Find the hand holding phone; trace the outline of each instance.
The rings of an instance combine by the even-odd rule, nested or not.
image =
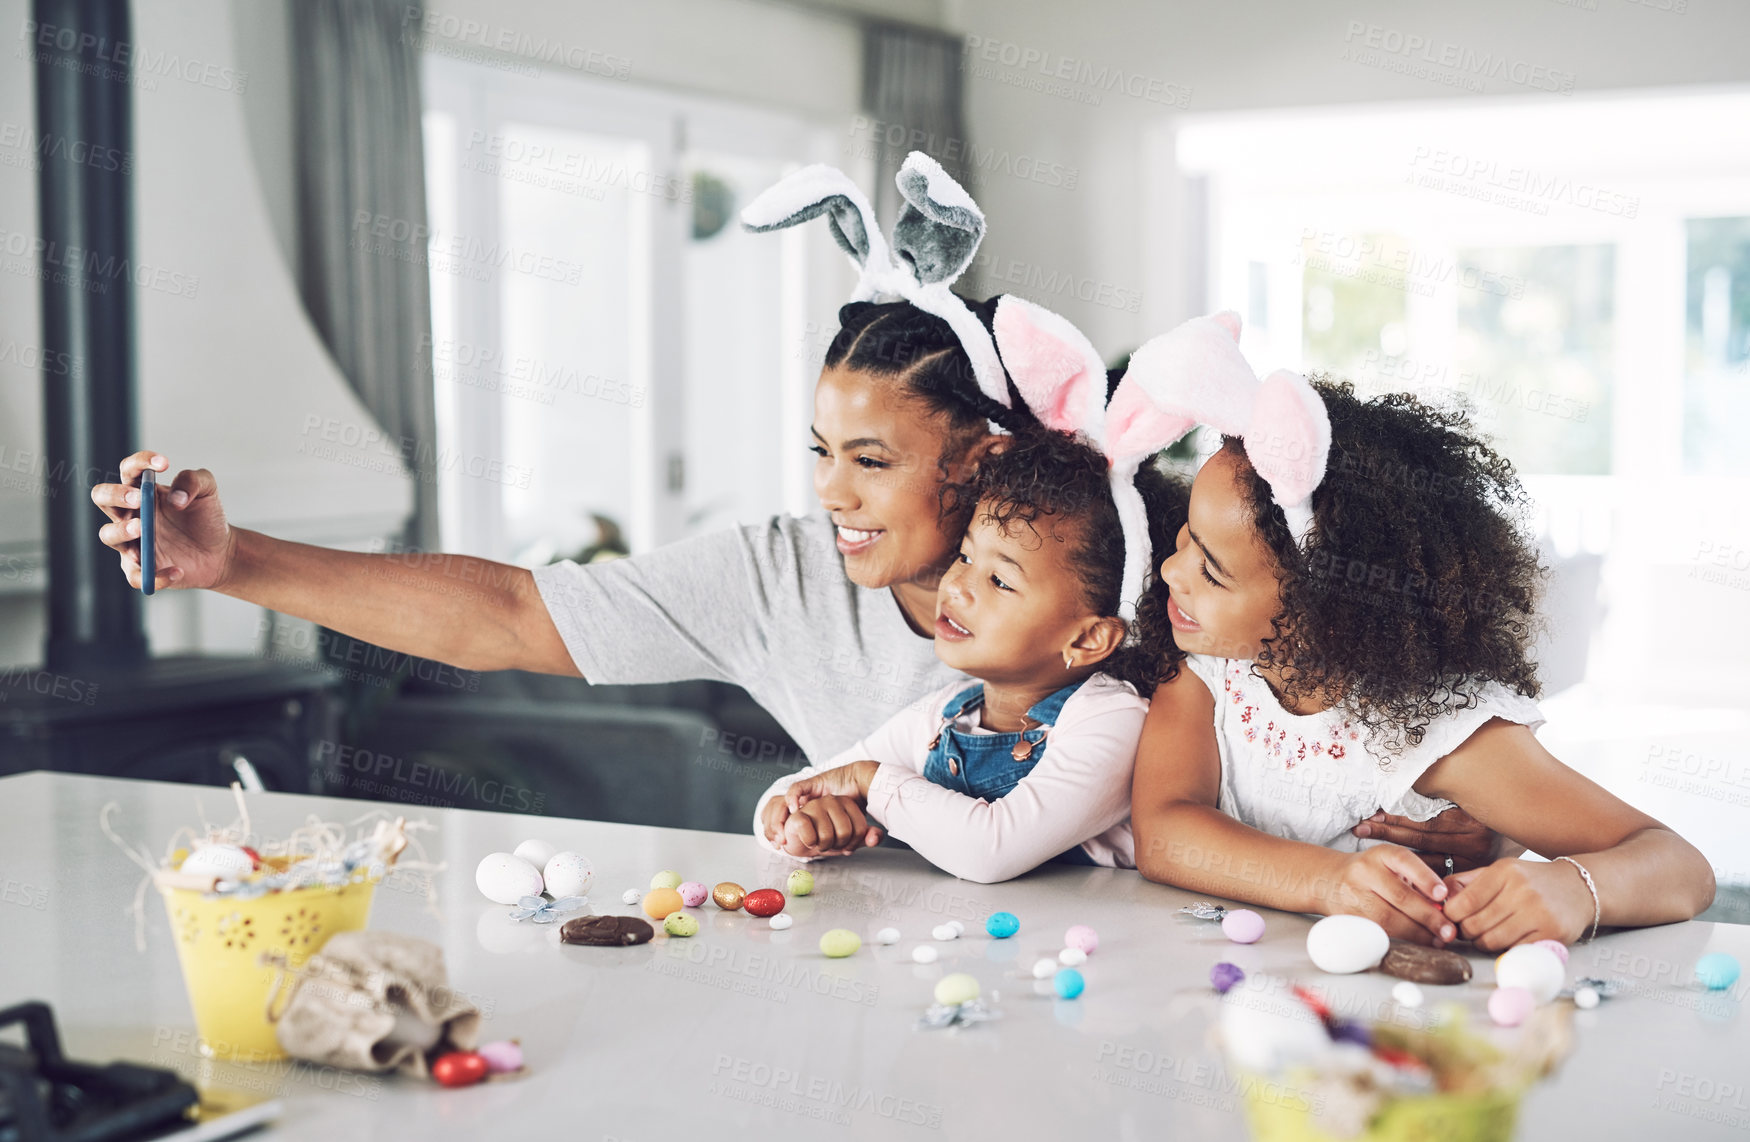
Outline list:
[[[156,473],[148,467],[141,473],[140,494],[140,544],[141,586],[142,593],[147,596],[154,595],[156,571],[155,549],[156,511]]]

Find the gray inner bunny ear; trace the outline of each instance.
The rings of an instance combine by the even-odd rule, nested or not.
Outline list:
[[[985,223],[979,214],[962,206],[945,204],[932,199],[929,192],[929,178],[925,170],[907,166],[896,175],[896,185],[907,202],[931,220],[957,229],[971,232],[976,239],[982,236]],[[949,181],[955,191],[961,189]]]
[[[955,281],[970,263],[982,237],[983,221],[975,218],[976,227],[968,228],[931,218],[908,200],[894,224],[892,242],[894,252],[910,269],[919,282],[924,285]],[[969,216],[964,210],[948,208],[964,218]]]
[[[824,213],[828,215],[830,232],[838,246],[861,264],[866,264],[869,256],[869,242],[860,209],[845,195],[832,195],[816,202],[775,223],[761,226],[747,225],[747,229],[754,232],[768,232],[787,228],[810,220]]]

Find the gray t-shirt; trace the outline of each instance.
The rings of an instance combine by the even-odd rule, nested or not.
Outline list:
[[[579,671],[592,683],[633,684],[708,678],[740,685],[782,725],[813,762],[824,761],[872,731],[917,697],[966,676],[936,659],[932,641],[913,632],[889,590],[859,587],[846,578],[830,520],[824,512],[803,517],[777,516],[765,522],[677,542],[630,558],[585,565],[568,560],[533,570],[536,585]]]

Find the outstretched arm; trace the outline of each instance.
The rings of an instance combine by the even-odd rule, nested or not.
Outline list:
[[[1699,851],[1657,820],[1627,804],[1554,758],[1526,727],[1496,717],[1424,773],[1414,786],[1418,792],[1455,801],[1484,823],[1545,857],[1570,856],[1592,874],[1601,925],[1638,926],[1687,920],[1710,905],[1716,889],[1712,868]],[[1503,860],[1447,879],[1454,892],[1446,913],[1477,946],[1490,951],[1540,937],[1572,942],[1592,929],[1593,898],[1578,870],[1566,861]]]

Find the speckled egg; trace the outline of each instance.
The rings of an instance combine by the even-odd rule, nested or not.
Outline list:
[[[1018,932],[1020,925],[1019,919],[1011,912],[997,912],[992,914],[987,918],[985,926],[987,933],[992,937],[998,939],[1006,939],[1012,937]]]
[[[812,872],[806,869],[799,868],[791,871],[788,875],[786,883],[786,890],[789,895],[794,897],[807,896],[813,892],[815,885],[815,880]]]
[[[593,869],[591,864],[583,855],[570,851],[555,853],[544,867],[542,874],[546,892],[556,899],[567,896],[587,896],[593,883]]]
[[[678,889],[683,880],[680,874],[672,870],[663,870],[654,875],[650,882],[650,888],[655,889],[659,888]]]
[[[476,887],[488,899],[500,904],[516,904],[523,896],[538,895],[543,891],[542,873],[527,861],[508,853],[489,853],[476,868]]]
[[[1315,923],[1307,933],[1307,953],[1319,970],[1335,974],[1346,974],[1364,971],[1377,965],[1389,948],[1390,940],[1384,929],[1374,921],[1361,916],[1343,914],[1328,916]]]
[[[823,933],[818,943],[821,953],[832,958],[842,958],[854,954],[861,946],[861,937],[854,931],[842,928],[836,928]]]
[[[1240,909],[1227,912],[1221,922],[1222,933],[1232,942],[1243,944],[1252,944],[1261,938],[1265,930],[1265,923],[1261,915],[1252,910]]]
[[[975,977],[967,973],[952,973],[939,980],[934,987],[934,998],[936,1003],[944,1005],[959,1005],[978,998],[981,986]]]
[[[780,913],[768,919],[768,924],[771,929],[781,931],[789,929],[793,925],[794,919],[787,913]]]
[[[1063,942],[1065,947],[1077,949],[1087,955],[1092,955],[1099,947],[1099,938],[1095,929],[1086,925],[1074,925],[1066,930]]]
[[[672,888],[655,888],[645,894],[642,900],[643,911],[653,919],[662,920],[683,908],[683,902],[679,892]]]
[[[689,937],[697,934],[700,928],[698,918],[684,911],[677,910],[669,914],[664,920],[664,929],[669,935],[677,937]]]
[[[1536,1000],[1530,991],[1520,987],[1498,987],[1489,997],[1487,1008],[1490,1018],[1498,1025],[1510,1027],[1519,1025],[1530,1015],[1536,1005]]]
[[[513,855],[522,858],[538,869],[544,868],[558,851],[554,845],[542,840],[530,839],[519,844],[513,851]]]
[[[1729,954],[1721,952],[1702,956],[1695,965],[1694,973],[1696,980],[1709,990],[1723,990],[1731,987],[1740,978],[1741,968],[1737,960]]]
[[[683,882],[677,889],[681,896],[685,907],[693,908],[701,906],[709,896],[710,892],[705,885],[699,882]]]
[[[1059,997],[1065,999],[1073,999],[1079,997],[1085,989],[1085,980],[1081,972],[1073,968],[1063,968],[1057,972],[1053,978],[1053,987]]]
[[[747,893],[743,900],[743,906],[748,913],[760,917],[771,917],[784,910],[785,896],[776,889],[766,888]]]
[[[642,898],[642,892],[635,888],[628,888],[621,896],[622,902],[627,905],[635,905],[639,903]]]
[[[741,908],[746,895],[744,888],[739,884],[732,882],[720,882],[712,891],[712,898],[719,908],[729,911],[735,911]]]

